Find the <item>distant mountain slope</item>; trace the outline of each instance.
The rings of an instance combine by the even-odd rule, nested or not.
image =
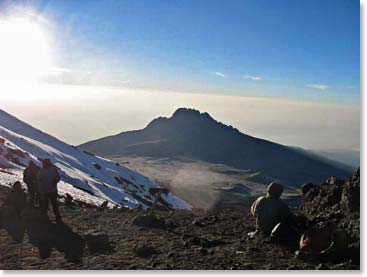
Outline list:
[[[308,150],[297,147],[291,147],[294,149],[299,152],[312,158],[320,160],[335,167],[352,172],[356,170],[359,166],[359,163],[356,162],[356,160],[354,151],[339,151],[335,150],[335,153],[332,149],[330,152],[326,151],[318,150]],[[349,155],[353,157],[353,161],[351,161]]]
[[[130,131],[84,143],[79,147],[103,156],[130,156],[175,157],[184,157],[216,163],[220,163],[242,169],[248,169],[259,171],[273,179],[281,181],[289,185],[300,185],[305,182],[321,182],[330,176],[345,177],[352,173],[348,170],[344,170],[315,157],[304,153],[296,149],[246,135],[234,128],[223,124],[215,120],[207,113],[202,113],[192,109],[180,108],[169,118],[162,117],[155,119],[142,130]]]
[[[360,151],[356,150],[346,150],[331,149],[327,150],[310,150],[315,154],[328,159],[335,161],[341,162],[345,164],[355,170],[360,166]]]
[[[131,170],[107,160],[86,152],[74,146],[69,145],[23,122],[1,110],[0,111],[0,185],[5,185],[16,180],[21,180],[22,171],[31,159],[40,164],[39,159],[46,158],[50,158],[61,171],[62,181],[59,186],[61,194],[69,193],[75,198],[84,198],[81,200],[100,203],[107,200],[112,204],[134,208],[141,206],[145,208],[149,207],[153,201],[153,197],[149,192],[149,188],[159,187],[147,178]],[[169,192],[159,204],[172,208],[181,209],[189,209],[190,206]]]

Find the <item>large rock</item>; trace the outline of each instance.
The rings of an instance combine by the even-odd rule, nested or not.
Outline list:
[[[359,212],[360,206],[360,173],[359,168],[358,170],[351,179],[348,180],[345,185],[341,196],[342,208],[346,209],[347,211],[351,213],[355,212]]]
[[[160,218],[153,214],[154,215],[139,215],[134,218],[132,222],[135,225],[142,227],[154,228],[158,228],[165,229],[166,227],[165,220],[162,218]]]
[[[360,188],[359,169],[353,177],[346,180],[330,179],[326,182],[320,185],[307,184],[302,187],[303,199],[301,208],[302,212],[311,217],[328,217],[337,212],[341,212],[345,218],[354,213],[359,213],[360,201]]]
[[[91,253],[105,253],[112,252],[115,250],[114,249],[110,242],[109,237],[106,233],[98,231],[90,231],[84,235],[85,242],[88,248]]]
[[[140,257],[147,258],[153,255],[158,254],[158,251],[153,247],[149,245],[142,243],[141,244],[137,244],[134,248],[134,251],[136,255]]]
[[[319,185],[308,184],[303,187],[302,186],[303,198],[302,204],[300,209],[302,213],[306,215],[310,221],[311,225],[314,225],[319,223],[328,224],[333,224],[335,233],[344,233],[346,236],[342,241],[349,245],[347,250],[339,251],[341,252],[337,255],[344,256],[348,259],[352,259],[354,262],[359,261],[358,250],[354,245],[359,242],[360,238],[360,173],[359,168],[352,177],[345,180],[330,178],[325,182]]]

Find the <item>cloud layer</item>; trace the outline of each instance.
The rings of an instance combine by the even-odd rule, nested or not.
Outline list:
[[[262,80],[262,77],[258,76],[250,75],[244,75],[240,77],[242,78],[240,79],[247,80],[258,81]]]
[[[1,108],[66,141],[74,144],[78,144],[92,139],[125,131],[143,128],[154,118],[161,116],[170,116],[178,107],[192,107],[209,113],[216,119],[226,124],[234,126],[244,133],[284,144],[316,149],[358,149],[360,141],[360,107],[356,105],[347,105],[288,100],[284,99],[264,98],[186,93],[180,93],[172,91],[146,90],[125,88],[119,89],[85,86],[48,85],[31,90],[16,99],[8,98],[24,92],[9,91],[6,95],[0,94]],[[93,128],[90,127],[93,122]]]
[[[307,84],[306,87],[307,87],[320,90],[326,90],[330,88],[330,86],[323,84]]]
[[[226,74],[225,74],[221,72],[212,72],[212,74],[218,77],[225,78],[226,78]]]

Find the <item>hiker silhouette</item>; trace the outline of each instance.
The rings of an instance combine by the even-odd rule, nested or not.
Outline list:
[[[61,217],[57,200],[58,195],[57,188],[57,184],[60,180],[60,175],[55,165],[51,163],[50,159],[43,159],[42,163],[42,167],[39,171],[37,177],[39,194],[40,202],[40,208],[42,212],[47,213],[49,204],[51,201],[52,208],[57,222],[61,222]]]
[[[8,194],[5,200],[4,204],[10,208],[13,208],[15,212],[17,217],[19,217],[22,210],[23,210],[27,203],[26,198],[26,194],[22,188],[20,181],[16,181],[13,185],[11,190]]]
[[[20,219],[20,215],[22,211],[26,205],[26,195],[21,186],[21,183],[17,181],[13,184],[12,188],[6,197],[4,204],[1,211],[1,225],[9,234],[12,238],[14,242],[19,243],[23,241],[25,231],[25,227],[23,223]]]
[[[29,200],[29,202],[33,207],[39,199],[38,192],[38,181],[37,179],[40,168],[32,161],[30,161],[26,169],[24,170],[23,175],[23,179],[24,183],[27,185]]]

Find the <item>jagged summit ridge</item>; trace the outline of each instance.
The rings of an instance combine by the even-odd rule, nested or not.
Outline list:
[[[195,117],[199,118],[204,118],[212,120],[214,120],[207,112],[203,112],[203,113],[198,110],[191,108],[178,108],[173,114],[171,118],[185,117],[189,117],[193,118]]]
[[[151,121],[146,128],[159,127],[159,125],[162,125],[171,123],[177,126],[182,125],[192,125],[193,127],[199,124],[204,124],[202,123],[211,124],[221,124],[221,123],[212,118],[206,111],[202,113],[198,110],[190,108],[178,108],[172,115],[171,117],[159,117]]]

